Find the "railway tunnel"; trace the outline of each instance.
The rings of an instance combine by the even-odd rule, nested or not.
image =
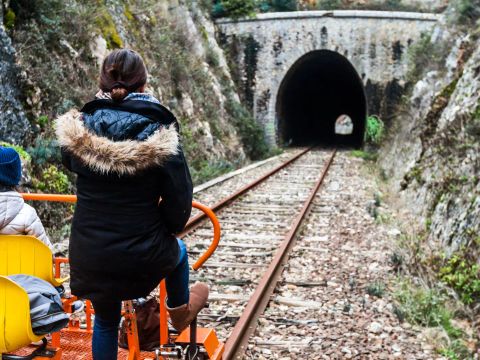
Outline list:
[[[276,108],[279,140],[281,145],[313,145],[317,144],[334,145],[343,145],[355,147],[362,146],[367,112],[366,98],[362,81],[354,67],[347,58],[336,52],[328,50],[317,50],[308,53],[297,60],[289,70],[281,83],[277,97]],[[343,119],[351,120],[350,129],[353,124],[353,129],[347,134],[336,133],[336,124]]]

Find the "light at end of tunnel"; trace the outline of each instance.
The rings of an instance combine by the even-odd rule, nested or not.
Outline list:
[[[341,114],[337,119],[335,123],[335,134],[342,135],[351,135],[353,132],[353,127],[354,127],[352,119],[347,115],[345,114]]]

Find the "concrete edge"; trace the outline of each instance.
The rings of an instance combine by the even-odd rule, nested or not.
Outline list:
[[[374,11],[366,10],[340,10],[328,11],[321,10],[317,11],[306,11],[284,12],[266,13],[258,14],[253,18],[243,18],[235,20],[228,18],[215,20],[215,23],[219,25],[235,23],[254,22],[276,20],[289,20],[298,19],[321,18],[327,17],[336,18],[367,18],[399,20],[426,21],[430,21],[434,22],[438,21],[442,18],[442,14],[429,13],[411,12]]]

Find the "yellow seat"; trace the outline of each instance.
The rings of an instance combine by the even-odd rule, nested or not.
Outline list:
[[[47,281],[55,286],[60,286],[65,279],[55,279],[53,272],[52,253],[48,246],[33,236],[21,235],[0,235],[0,354],[7,352],[14,351],[31,343],[41,340],[44,336],[36,336],[32,331],[30,315],[30,308],[28,296],[24,289],[6,277],[10,275],[19,274],[32,275]]]
[[[53,259],[52,253],[48,246],[33,236],[23,235],[0,235],[0,274],[5,276],[17,274],[22,274],[35,276],[49,282],[54,286],[59,286],[67,279],[58,279],[54,278],[52,261]]]
[[[0,354],[16,350],[20,348],[28,345],[32,342],[41,340],[44,336],[36,336],[32,331],[31,325],[29,299],[27,293],[21,287],[11,280],[3,276],[0,276]]]

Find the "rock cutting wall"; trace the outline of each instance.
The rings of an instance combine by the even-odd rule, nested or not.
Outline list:
[[[228,70],[223,52],[216,42],[212,23],[195,1],[185,0],[156,1],[112,0],[105,1],[89,0],[51,0],[17,1],[0,0],[0,125],[0,141],[21,145],[26,152],[25,157],[29,159],[29,174],[20,185],[24,191],[51,193],[73,193],[75,177],[62,167],[59,149],[53,129],[53,122],[56,117],[74,107],[80,108],[85,102],[90,101],[98,90],[97,80],[101,63],[108,52],[116,48],[131,47],[142,55],[149,71],[148,92],[152,93],[178,117],[183,145],[194,182],[199,184],[254,159],[265,156],[268,148],[256,139],[262,140],[262,132],[246,109],[241,104]],[[70,209],[56,204],[38,204],[36,208],[52,239],[66,238],[68,234]]]
[[[30,125],[26,117],[20,100],[19,99],[20,94],[19,89],[18,74],[18,70],[15,64],[15,51],[12,46],[11,41],[5,30],[3,23],[3,13],[1,5],[0,7],[0,139],[15,144],[22,144],[26,136],[30,129]]]
[[[240,103],[223,54],[215,39],[212,22],[195,1],[185,0],[154,1],[106,0],[64,0],[12,1],[0,0],[0,8],[9,16],[1,17],[0,38],[0,141],[21,144],[27,149],[32,149],[34,166],[40,180],[45,167],[51,163],[58,164],[52,127],[53,120],[60,114],[91,100],[97,91],[97,80],[101,63],[110,50],[123,47],[133,48],[142,55],[149,71],[149,91],[161,100],[177,117],[181,125],[184,146],[195,180],[199,182],[246,162],[250,159],[265,156],[267,148],[263,146],[263,152],[254,149],[251,128],[244,123],[255,124],[251,116]],[[242,120],[238,120],[238,113],[245,115]],[[257,132],[261,137],[261,129],[254,128]],[[18,80],[17,73],[23,75]]]
[[[416,84],[410,98],[405,106],[408,110],[395,119],[396,126],[391,131],[390,137],[386,142],[380,157],[380,164],[391,183],[393,190],[399,191],[399,206],[410,223],[408,227],[418,234],[425,233],[429,244],[435,250],[449,255],[462,248],[473,248],[480,243],[480,69],[480,41],[471,36],[460,37],[445,26],[439,26],[434,31],[436,44],[446,39],[454,44],[443,65],[445,71],[431,70]]]
[[[220,20],[217,24],[221,33],[219,37],[222,45],[232,56],[234,78],[240,87],[240,95],[253,110],[257,121],[263,125],[268,142],[273,145],[277,142],[276,100],[279,87],[287,72],[296,61],[310,51],[323,49],[335,51],[345,56],[354,66],[365,84],[370,112],[388,118],[394,104],[402,94],[408,69],[408,49],[423,33],[432,29],[440,16],[434,14],[368,11],[310,11],[306,12],[260,14],[256,18],[236,21]]]

